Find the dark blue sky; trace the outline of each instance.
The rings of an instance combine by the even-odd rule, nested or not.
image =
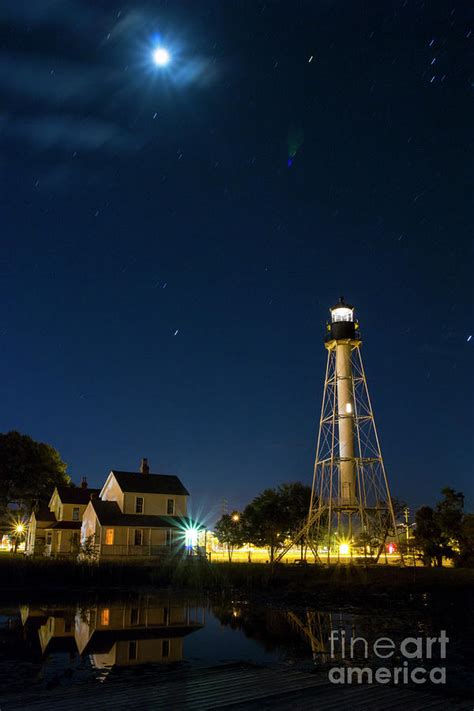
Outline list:
[[[1,431],[16,429],[57,446],[76,482],[85,474],[91,484],[100,485],[111,468],[136,469],[141,456],[148,456],[153,471],[178,473],[193,494],[194,506],[218,510],[222,497],[238,508],[265,487],[297,479],[310,483],[326,356],[322,341],[328,308],[341,293],[356,306],[364,337],[363,355],[392,491],[413,505],[433,501],[444,484],[464,490],[473,507],[472,448],[472,257],[469,228],[472,220],[473,18],[466,2],[212,2],[122,3],[72,0],[3,1],[0,10],[0,134],[1,224],[0,293]],[[170,48],[174,60],[164,72],[151,66],[150,51],[158,40]]]

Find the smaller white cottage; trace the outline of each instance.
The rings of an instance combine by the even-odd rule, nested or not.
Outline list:
[[[177,476],[150,473],[147,459],[142,459],[140,472],[111,471],[98,497],[92,497],[83,514],[81,533],[81,542],[92,541],[98,558],[159,555],[166,551],[166,547],[184,546],[186,534],[194,526],[187,516],[187,501],[189,493]]]

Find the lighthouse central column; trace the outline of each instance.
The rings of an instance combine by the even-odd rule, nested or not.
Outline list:
[[[354,410],[351,356],[351,343],[336,341],[336,348],[337,407],[338,415],[340,470],[340,490],[339,495],[342,504],[355,505],[356,484],[355,479],[354,444],[353,417]]]

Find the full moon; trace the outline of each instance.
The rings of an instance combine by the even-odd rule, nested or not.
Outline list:
[[[154,63],[159,66],[165,66],[169,63],[170,59],[170,55],[168,51],[163,47],[159,47],[154,50],[152,55]]]

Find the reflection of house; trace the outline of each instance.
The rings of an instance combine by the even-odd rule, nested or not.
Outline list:
[[[42,608],[32,608],[28,606],[22,606],[20,609],[23,627],[36,630],[42,653],[66,652],[73,653],[77,653],[77,648],[74,636],[74,614],[72,610],[59,609],[46,607]]]
[[[80,487],[59,486],[55,488],[47,507],[32,513],[29,521],[26,545],[26,554],[60,555],[64,556],[77,554],[79,545],[82,516],[91,497],[98,494],[98,490],[88,488],[86,479],[84,478]]]
[[[95,668],[135,665],[149,663],[166,663],[180,661],[183,657],[183,638],[204,626],[204,610],[184,603],[175,603],[169,599],[140,602],[124,603],[93,607],[76,615],[75,634],[78,649],[81,654],[90,654]]]
[[[52,606],[32,607],[25,605],[20,608],[22,624],[30,639],[39,644],[43,654],[62,652],[74,654],[88,655],[94,667],[99,669],[143,664],[176,662],[183,659],[183,641],[186,636],[204,627],[204,608],[184,601],[152,597],[138,601],[85,607],[60,609]]]
[[[122,556],[140,556],[159,555],[169,547],[184,543],[185,536],[184,529],[191,524],[186,518],[188,492],[177,476],[154,474],[150,473],[147,460],[143,458],[140,472],[111,471],[100,493],[99,498],[92,498],[84,512],[81,537],[83,542],[90,539],[94,544],[99,557]]]

